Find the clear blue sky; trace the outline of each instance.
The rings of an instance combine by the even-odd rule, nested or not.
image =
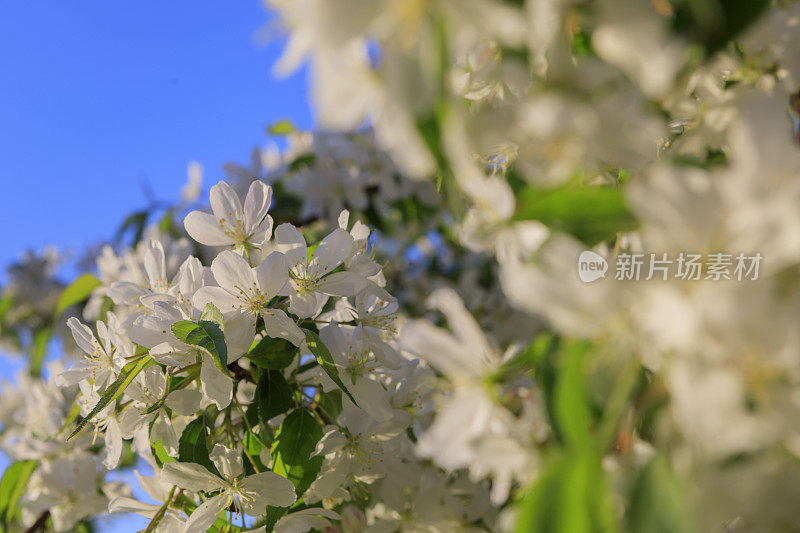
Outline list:
[[[305,73],[278,81],[269,72],[283,45],[279,40],[265,46],[257,34],[271,17],[257,0],[225,2],[207,0],[131,1],[35,1],[3,2],[0,13],[0,272],[25,248],[38,249],[48,244],[79,252],[82,246],[111,237],[126,214],[146,206],[141,183],[145,179],[159,198],[177,199],[190,159],[200,162],[205,170],[204,191],[220,179],[222,164],[227,161],[248,162],[251,148],[266,141],[264,127],[281,118],[289,118],[301,127],[311,127],[313,119],[307,102]],[[144,520],[125,519],[104,523],[100,530],[130,531],[144,527]],[[12,375],[19,365],[0,357],[0,377]],[[0,472],[7,463],[0,456]]]
[[[4,267],[25,247],[38,248],[49,243],[80,250],[79,245],[109,237],[126,214],[147,204],[140,184],[145,179],[160,198],[176,198],[190,160],[198,160],[205,169],[205,191],[218,180],[224,161],[248,161],[251,147],[265,142],[264,126],[286,116],[305,128],[312,124],[303,72],[287,80],[274,79],[270,70],[282,47],[279,41],[263,46],[256,35],[270,16],[258,0],[227,2],[204,0],[136,1],[80,1],[62,2],[38,0],[34,2],[5,2],[0,9],[0,194],[0,264]]]

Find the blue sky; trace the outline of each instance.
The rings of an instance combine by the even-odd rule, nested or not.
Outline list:
[[[167,2],[48,1],[4,3],[0,11],[0,180],[2,187],[0,263],[4,268],[24,247],[38,248],[50,243],[79,250],[81,245],[109,237],[127,213],[146,205],[141,182],[146,181],[160,198],[174,199],[186,177],[186,164],[194,158],[205,168],[205,190],[218,180],[224,161],[247,161],[252,147],[265,141],[264,127],[285,116],[307,128],[313,122],[306,98],[306,83],[303,72],[285,81],[274,78],[270,71],[283,43],[259,44],[258,31],[264,27],[269,16],[259,1],[171,0]]]
[[[0,285],[5,279],[4,269],[25,248],[39,249],[48,244],[79,253],[83,246],[110,238],[126,215],[147,205],[141,183],[146,182],[159,199],[177,199],[190,159],[200,162],[205,170],[204,191],[221,178],[222,164],[227,161],[247,162],[253,146],[265,143],[265,127],[283,117],[306,129],[313,124],[304,71],[284,81],[273,77],[270,70],[282,47],[280,39],[264,45],[263,30],[271,16],[257,0],[223,2],[207,0],[59,2],[39,0],[35,2],[6,2],[0,8],[0,249]],[[101,531],[126,531],[143,528],[143,520],[125,519],[102,523]],[[20,365],[0,357],[0,377],[12,375]],[[0,471],[7,463],[0,456]]]

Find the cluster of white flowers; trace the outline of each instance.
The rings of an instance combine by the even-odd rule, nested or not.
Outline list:
[[[800,335],[795,324],[800,313],[800,2],[709,2],[594,0],[268,0],[289,40],[277,70],[287,73],[308,61],[321,132],[299,132],[286,122],[271,128],[288,146],[254,151],[250,166],[226,165],[227,179],[211,187],[209,209],[185,212],[202,187],[199,167],[191,164],[183,201],[153,227],[138,218],[140,239],[130,248],[103,247],[95,271],[64,289],[54,275],[51,257],[21,262],[0,294],[0,343],[30,353],[32,370],[2,389],[0,446],[15,462],[3,479],[16,508],[0,500],[0,520],[67,531],[106,511],[137,513],[149,519],[149,531],[409,532],[492,531],[767,531],[800,529],[795,500],[800,494]],[[761,258],[757,279],[663,276],[637,281],[578,277],[578,257],[589,250],[609,264],[624,257],[710,257],[740,253]],[[106,473],[134,466],[154,472],[136,477],[151,501],[135,500],[131,488]],[[39,370],[50,338],[63,338],[70,366],[53,361],[42,379]]]

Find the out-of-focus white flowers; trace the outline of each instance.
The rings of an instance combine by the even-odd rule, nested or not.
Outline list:
[[[62,340],[71,365],[51,365],[44,380],[22,374],[0,397],[1,447],[14,461],[34,461],[18,515],[27,526],[48,515],[59,532],[104,510],[135,512],[157,523],[155,531],[204,531],[218,523],[236,530],[233,514],[251,515],[241,526],[287,533],[329,528],[343,533],[535,530],[538,504],[554,522],[567,515],[636,530],[682,530],[659,519],[683,520],[678,504],[684,492],[691,494],[697,529],[796,530],[800,445],[800,339],[795,322],[800,313],[800,149],[797,145],[799,64],[797,3],[777,2],[726,46],[710,46],[709,20],[737,20],[731,2],[705,20],[692,2],[437,0],[268,0],[289,40],[276,70],[287,74],[308,61],[320,132],[300,132],[287,121],[270,128],[286,145],[253,150],[248,165],[226,165],[228,178],[210,188],[210,209],[197,208],[203,169],[191,163],[180,204],[130,248],[103,247],[81,322],[72,303],[54,315],[61,289],[51,253],[19,263],[0,293],[0,339],[16,351],[38,351],[41,362],[51,335]],[[614,279],[614,260],[639,253],[674,256],[759,255],[759,279]],[[138,480],[156,504],[137,501],[104,474],[133,463],[132,455],[153,467],[153,477]],[[577,275],[578,258],[588,249],[609,268],[590,284]],[[177,227],[168,217],[194,208]],[[563,346],[586,348],[577,356]]]

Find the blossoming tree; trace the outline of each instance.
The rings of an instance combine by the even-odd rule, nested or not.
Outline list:
[[[0,481],[0,522],[7,531],[93,531],[96,516],[125,511],[143,516],[144,531],[413,532],[488,531],[779,531],[800,529],[800,417],[800,151],[798,139],[800,72],[800,3],[791,1],[625,0],[268,0],[288,38],[279,73],[309,64],[320,131],[298,132],[287,120],[271,126],[269,135],[286,137],[286,149],[256,148],[249,166],[229,164],[204,203],[199,167],[191,165],[181,201],[132,214],[78,278],[65,283],[54,275],[55,253],[30,254],[11,268],[0,298],[0,337],[5,349],[27,356],[28,368],[2,389],[0,446],[12,462]],[[133,472],[147,498],[137,498],[114,471]],[[44,359],[53,339],[60,341],[63,357]]]

